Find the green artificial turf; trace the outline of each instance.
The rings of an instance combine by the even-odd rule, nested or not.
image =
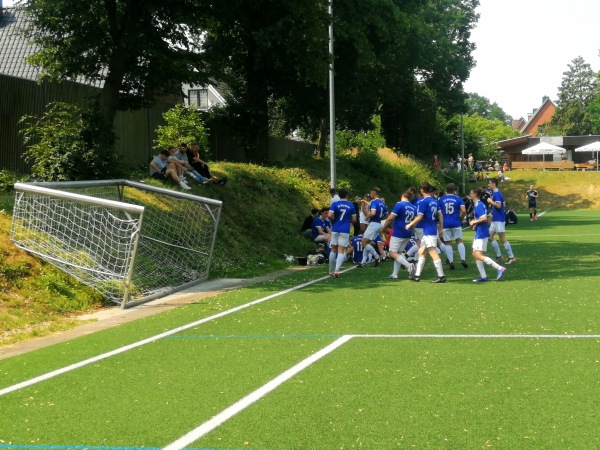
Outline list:
[[[600,212],[550,212],[532,224],[522,216],[519,225],[507,228],[518,262],[508,266],[504,281],[480,285],[471,283],[478,275],[470,255],[468,269],[447,270],[448,284],[429,284],[436,277],[430,262],[419,284],[408,282],[404,271],[397,282],[386,281],[392,263],[349,271],[337,279],[329,279],[13,393],[0,397],[0,444],[30,445],[159,447],[168,444],[339,337],[348,334],[502,334],[600,334],[600,265]],[[410,339],[354,338],[194,444],[194,448],[242,449],[419,448],[598,448],[600,339]],[[326,274],[324,266],[220,296],[0,362],[0,387],[4,387],[240,305]],[[468,249],[473,234],[464,233]]]

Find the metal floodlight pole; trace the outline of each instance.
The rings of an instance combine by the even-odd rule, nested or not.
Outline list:
[[[461,114],[461,120],[460,124],[461,132],[461,146],[462,162],[461,166],[462,170],[462,191],[463,195],[466,193],[465,188],[465,156],[464,127],[464,116],[465,115]]]
[[[329,55],[330,59],[329,70],[329,95],[330,117],[330,163],[331,185],[332,189],[336,187],[336,144],[335,109],[334,77],[334,48],[333,25],[333,0],[329,0],[328,4],[329,22]]]

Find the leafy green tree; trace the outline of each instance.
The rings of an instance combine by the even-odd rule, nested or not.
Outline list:
[[[57,102],[48,105],[47,110],[41,117],[26,116],[20,121],[23,125],[22,133],[26,144],[30,144],[23,157],[32,164],[32,175],[43,180],[56,181],[107,179],[118,175],[117,157],[113,151],[115,137],[112,127],[98,111],[96,105],[89,103],[83,106]]]
[[[341,150],[352,150],[356,149],[360,152],[363,151],[375,153],[381,148],[385,147],[386,145],[385,139],[382,134],[381,123],[381,118],[376,115],[371,119],[372,129],[367,131],[361,131],[357,132],[350,130],[338,130],[336,133],[336,145]]]
[[[580,55],[568,65],[568,70],[563,73],[563,79],[559,88],[558,100],[556,112],[552,120],[546,128],[546,133],[551,134],[574,135],[583,135],[592,133],[592,121],[588,109],[595,97],[598,80],[590,65]]]
[[[476,159],[499,159],[498,149],[495,143],[499,141],[508,139],[519,136],[519,132],[498,119],[489,119],[482,117],[477,114],[464,115],[465,154],[473,153]],[[448,119],[444,119],[444,114],[440,114],[438,118],[440,125],[440,134],[446,137],[440,143],[443,147],[440,148],[440,152],[453,156],[461,153],[461,144],[460,115],[456,115]]]
[[[339,129],[365,133],[372,129],[371,118],[380,113],[385,134],[395,140],[395,146],[416,147],[414,152],[428,147],[438,105],[445,105],[451,110],[461,109],[463,102],[462,85],[474,63],[471,54],[474,46],[470,41],[470,32],[477,18],[475,10],[478,0],[350,0],[334,4],[336,120]],[[266,1],[234,0],[210,10],[216,19],[209,25],[205,45],[205,57],[212,75],[225,81],[231,86],[233,95],[228,105],[231,129],[237,130],[251,160],[258,161],[266,158],[266,139],[270,128],[279,134],[301,127],[309,137],[319,141],[319,148],[324,152],[329,126],[327,79],[328,70],[326,1],[322,0],[306,0],[291,2],[282,0]]]
[[[503,122],[507,125],[510,125],[512,121],[512,117],[505,112],[496,102],[491,103],[489,99],[476,93],[468,93],[466,101],[467,111],[470,114],[477,114],[482,117],[490,120],[497,119]]]
[[[201,18],[204,13],[197,0],[144,0],[105,0],[88,2],[76,0],[34,0],[26,3],[24,7],[30,23],[24,33],[41,48],[36,54],[29,58],[29,62],[42,68],[43,76],[55,80],[82,78],[103,83],[99,100],[99,107],[106,120],[112,123],[117,109],[134,109],[153,102],[156,97],[180,92],[182,82],[203,81],[206,77],[197,68],[201,67],[202,55],[199,50]]]
[[[205,125],[201,112],[196,109],[186,107],[182,105],[178,105],[162,114],[166,124],[158,127],[156,131],[157,133],[156,148],[167,149],[170,147],[176,147],[181,143],[186,143],[197,142],[202,149],[208,149],[208,130]]]

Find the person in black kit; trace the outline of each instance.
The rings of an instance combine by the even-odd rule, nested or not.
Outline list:
[[[536,190],[534,185],[530,185],[530,188],[527,192],[525,197],[528,199],[528,204],[530,217],[530,221],[537,221],[537,205],[538,191]]]
[[[464,195],[462,198],[465,205],[466,212],[465,217],[463,223],[463,225],[468,226],[471,219],[472,221],[473,218],[474,210],[474,206],[473,202],[468,195]]]
[[[199,145],[195,142],[190,143],[190,148],[187,148],[185,143],[180,144],[180,150],[187,152],[188,159],[193,168],[203,177],[208,179],[212,179],[217,185],[224,186],[227,182],[227,177],[225,176],[220,179],[215,176],[211,174],[210,169],[207,163],[202,160],[199,155]],[[182,148],[185,150],[181,150]]]
[[[315,208],[314,207],[311,211],[311,215],[307,216],[304,221],[303,223],[300,231],[302,235],[308,239],[311,239],[312,231],[312,224],[314,219],[317,215],[319,213],[319,209]]]
[[[480,199],[481,203],[482,201],[484,205],[486,205],[488,217],[491,213],[491,207],[488,202],[488,199],[492,198],[493,193],[489,190],[487,186],[483,186],[481,189],[482,193]]]

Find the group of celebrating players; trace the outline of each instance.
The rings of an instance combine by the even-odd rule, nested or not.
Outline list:
[[[363,267],[371,260],[377,268],[382,257],[376,241],[382,241],[381,234],[386,232],[389,257],[394,261],[393,272],[387,279],[396,280],[402,267],[407,270],[409,280],[419,283],[428,254],[432,260],[438,276],[431,283],[445,283],[446,279],[441,254],[445,255],[451,271],[455,269],[452,243],[456,242],[462,266],[468,268],[462,225],[466,212],[465,203],[456,193],[456,185],[449,183],[444,194],[438,197],[438,189],[428,182],[419,185],[419,191],[409,188],[390,212],[380,197],[380,189],[373,187],[368,197],[362,200],[359,216],[361,225],[365,228],[360,243],[363,257],[359,260],[353,255],[359,267]],[[500,264],[503,260],[499,244],[495,238],[497,234],[508,256],[507,265],[517,262],[506,236],[505,225],[506,220],[505,203],[496,179],[490,179],[487,189],[481,188],[470,190],[469,197],[473,203],[473,216],[469,223],[475,232],[472,251],[479,274],[473,281],[477,283],[488,282],[485,265],[489,266],[496,271],[495,279],[500,280],[507,269]],[[348,191],[341,188],[327,211],[323,209],[321,221],[331,220],[329,271],[331,277],[338,278],[341,267],[352,251],[348,249],[350,242],[350,229],[357,219],[356,207],[347,199]],[[496,255],[496,261],[486,255],[489,240]]]

